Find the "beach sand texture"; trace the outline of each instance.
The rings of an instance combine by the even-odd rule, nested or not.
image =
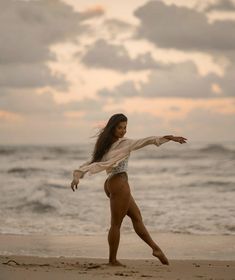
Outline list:
[[[185,280],[197,279],[208,280],[235,280],[235,263],[234,236],[225,236],[213,235],[209,236],[187,235],[167,233],[155,233],[151,234],[159,243],[169,259],[170,266],[162,265],[158,259],[151,255],[151,249],[134,234],[123,234],[121,240],[118,255],[118,260],[127,267],[114,267],[107,265],[108,259],[108,247],[106,236],[102,235],[92,236],[70,236],[10,235],[8,234],[0,235],[0,280],[47,279],[92,280],[107,279],[136,279]]]
[[[28,279],[43,280],[56,279],[58,280],[63,279],[84,279],[88,280],[93,279],[140,279],[185,280],[197,279],[218,280],[235,280],[235,261],[183,260],[170,260],[170,265],[168,266],[160,264],[157,259],[155,260],[141,260],[119,259],[127,267],[111,266],[107,265],[107,259],[91,258],[68,258],[63,257],[55,258],[51,257],[47,258],[28,256],[0,256],[0,260],[1,280],[15,279],[19,280]]]

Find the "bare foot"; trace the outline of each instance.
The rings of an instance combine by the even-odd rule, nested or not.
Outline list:
[[[154,249],[152,255],[158,258],[161,262],[161,263],[165,265],[169,265],[169,262],[167,258],[162,251],[158,249]]]
[[[116,260],[117,261],[110,261],[108,264],[108,265],[113,266],[121,266],[125,267],[127,266],[123,264]]]

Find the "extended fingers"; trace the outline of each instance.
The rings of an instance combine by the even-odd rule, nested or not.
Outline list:
[[[185,139],[186,141],[187,139],[182,137],[180,140],[181,145],[182,143],[186,143]]]
[[[71,184],[71,188],[74,192],[74,181],[72,181]]]
[[[75,183],[74,179],[71,183],[71,187],[74,192],[76,187],[77,190],[77,184],[79,183]],[[74,187],[75,187],[75,188],[74,189]]]
[[[78,189],[78,185],[79,181],[78,182],[75,180],[74,179],[71,183],[71,188],[74,192],[76,190],[74,189]]]
[[[175,138],[176,142],[179,142],[181,144],[186,143],[186,141],[184,141],[188,139],[180,136],[179,136]]]

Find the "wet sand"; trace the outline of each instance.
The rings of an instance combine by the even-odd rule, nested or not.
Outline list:
[[[0,235],[0,280],[20,279],[88,279],[122,279],[126,277],[129,279],[142,279],[146,278],[168,280],[184,280],[196,279],[219,280],[226,279],[235,280],[235,236],[200,236],[192,235],[153,233],[151,234],[160,246],[169,259],[170,264],[169,266],[161,264],[159,260],[151,255],[151,249],[140,239],[133,233],[123,233],[120,240],[118,255],[118,260],[126,266],[124,267],[112,266],[108,265],[108,246],[106,236],[66,236],[18,235],[6,234]]]

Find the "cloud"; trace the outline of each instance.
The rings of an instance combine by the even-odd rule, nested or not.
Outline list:
[[[39,144],[46,144],[50,143],[57,144],[71,143],[75,144],[83,142],[83,143],[93,141],[99,127],[98,122],[107,120],[111,113],[104,111],[105,102],[101,99],[86,98],[80,101],[72,101],[65,104],[59,104],[55,102],[53,96],[49,91],[39,95],[29,90],[7,90],[1,91],[0,100],[0,133],[1,135],[0,142],[10,144],[30,143]]]
[[[121,45],[117,44],[112,44],[107,42],[103,39],[99,39],[89,46],[81,60],[86,66],[94,68],[105,68],[114,70],[122,72],[132,71],[136,71],[150,69],[154,69],[166,67],[162,64],[154,60],[150,52],[143,54],[139,55],[134,59],[131,58],[126,48]]]
[[[96,13],[88,11],[81,13],[75,12],[72,7],[59,0],[51,1],[44,0],[32,1],[20,1],[6,0],[0,2],[0,22],[1,44],[0,50],[1,54],[0,64],[11,63],[19,63],[40,62],[55,58],[50,52],[48,48],[50,45],[56,43],[74,39],[78,35],[87,31],[88,26],[84,25],[85,20],[97,15]]]
[[[58,84],[58,89],[64,90],[66,82],[65,77],[54,76],[47,67],[46,62],[56,60],[56,56],[50,51],[50,46],[54,44],[70,40],[74,40],[78,35],[88,31],[90,27],[86,24],[86,20],[101,14],[101,11],[89,10],[82,12],[75,12],[72,7],[58,0],[52,1],[43,0],[31,1],[22,1],[4,0],[0,2],[0,32],[1,36],[0,53],[0,64],[2,76],[1,83],[5,86],[17,86],[35,87],[39,87],[43,85],[52,85],[56,87]],[[23,74],[21,71],[27,71]],[[42,82],[40,78],[45,80]]]
[[[0,96],[0,110],[2,110],[16,113],[21,114],[25,116],[37,115],[41,115],[42,118],[46,118],[49,116],[55,115],[58,116],[61,112],[60,106],[55,103],[52,93],[47,92],[43,94],[37,94],[33,93],[28,90],[21,91],[17,90],[7,90],[4,94]]]
[[[134,26],[127,22],[119,19],[112,18],[110,19],[106,19],[104,22],[104,24],[111,33],[117,33],[121,31],[122,32],[124,32],[128,30],[132,30],[134,27]]]
[[[98,95],[103,98],[110,97],[117,99],[121,99],[124,97],[132,97],[140,95],[139,91],[138,91],[136,86],[134,82],[128,80],[115,87],[115,88],[111,90],[106,88],[103,88],[98,91]]]
[[[121,102],[117,108],[109,109],[105,108],[107,104],[106,99],[96,99],[86,98],[80,101],[74,101],[64,104],[57,104],[54,100],[52,95],[48,92],[38,95],[16,91],[11,90],[0,95],[0,117],[1,143],[36,143],[40,144],[45,143],[77,143],[90,141],[94,141],[94,138],[90,138],[98,132],[98,122],[106,122],[111,115],[120,111],[127,115],[128,119],[128,135],[135,137],[143,137],[148,135],[152,135],[154,131],[156,135],[168,134],[170,133],[177,134],[178,132],[189,138],[189,141],[199,140],[228,139],[234,139],[235,136],[230,128],[234,126],[235,118],[234,112],[230,114],[210,111],[210,107],[194,109],[190,112],[182,119],[171,118],[167,123],[165,120],[167,114],[155,116],[147,112],[137,112],[135,109],[130,112],[123,107]],[[173,106],[172,110],[179,110],[181,109]]]
[[[102,27],[103,29],[107,30],[108,34],[108,37],[110,37],[110,40],[116,40],[117,38],[121,39],[123,36],[123,38],[132,36],[131,34],[134,32],[135,28],[135,26],[125,21],[119,19],[113,18],[109,19],[104,20]]]
[[[67,90],[67,83],[64,76],[56,74],[52,74],[49,68],[44,64],[40,63],[37,65],[31,63],[29,64],[17,64],[13,66],[8,64],[0,67],[1,74],[0,77],[0,88],[31,88],[38,87],[51,86],[60,90]]]
[[[94,5],[89,7],[88,6],[87,10],[84,11],[79,13],[81,17],[81,20],[85,20],[93,18],[99,16],[103,16],[105,12],[105,10],[104,6],[100,5]]]
[[[200,12],[189,8],[176,6],[177,5],[167,5],[160,1],[151,1],[134,11],[134,15],[141,21],[137,31],[137,37],[146,39],[158,46],[164,48],[172,48],[184,50],[209,51],[220,51],[233,50],[235,47],[234,32],[235,26],[235,22],[227,20],[225,21],[216,21],[212,24],[208,23],[206,15]]]
[[[217,0],[216,2],[212,3],[209,4],[205,9],[206,13],[207,12],[214,10],[217,10],[230,12],[235,10],[235,3],[231,0],[219,0],[219,1]]]
[[[81,25],[83,19],[87,16],[74,11],[72,7],[58,0],[54,1],[41,0],[37,1],[22,1],[4,0],[0,2],[0,9],[1,13],[0,20],[1,46],[0,48],[1,58],[0,64],[13,63],[19,63],[40,62],[55,58],[50,52],[48,48],[51,44],[63,41],[67,39],[71,39],[85,30],[85,26]]]
[[[131,81],[126,81],[112,89],[102,88],[98,93],[99,96],[103,97],[111,97],[116,99],[120,99],[124,97],[139,96],[148,98],[165,97],[203,98],[212,98],[216,97],[211,88],[212,84],[218,81],[218,77],[214,74],[210,74],[204,77],[199,75],[195,65],[191,62],[179,63],[181,64],[172,65],[169,69],[153,70],[150,74],[147,82],[139,82],[138,84]],[[223,94],[220,96],[224,96]]]
[[[9,123],[13,122],[16,123],[22,120],[23,118],[19,115],[13,112],[3,111],[5,110],[0,110],[0,117],[1,123],[7,122]]]
[[[164,117],[154,116],[153,115],[146,112],[142,112],[126,113],[124,112],[128,119],[127,132],[127,137],[140,138],[149,136],[154,135],[162,135],[167,131],[165,127],[164,121]]]
[[[97,111],[97,105],[100,109],[101,112],[104,104],[103,100],[98,100],[90,98],[86,98],[80,101],[73,101],[66,103],[62,103],[60,104],[55,101],[52,93],[48,92],[48,91],[41,94],[37,94],[29,90],[20,90],[22,91],[16,89],[12,90],[4,90],[0,96],[0,111],[12,112],[26,117],[39,116],[45,120],[49,118],[61,119],[65,119],[64,114],[68,112],[88,112],[91,114]],[[89,117],[86,118],[89,119]]]
[[[235,121],[235,114],[225,114],[202,108],[196,108],[191,111],[188,114],[184,119],[172,119],[169,124],[176,128],[179,128],[183,135],[188,138],[188,142],[195,141],[217,142],[220,141],[235,141],[235,131],[230,128],[234,127]]]
[[[224,77],[219,77],[217,80],[217,82],[221,88],[223,92],[226,96],[234,96],[235,98],[235,85],[234,81],[235,73],[235,65],[233,64],[231,64],[226,70]]]
[[[165,121],[165,116],[160,117],[151,115],[146,112],[140,113],[135,112],[125,114],[128,118],[127,136],[140,137],[144,137],[150,135],[164,135],[168,134],[179,135],[183,136],[187,138],[189,144],[196,141],[214,142],[231,141],[235,141],[235,131],[231,131],[231,127],[234,127],[235,119],[235,114],[225,114],[213,111],[207,108],[202,108],[198,107],[191,110],[185,117],[180,119],[178,118],[172,119],[168,121]]]

